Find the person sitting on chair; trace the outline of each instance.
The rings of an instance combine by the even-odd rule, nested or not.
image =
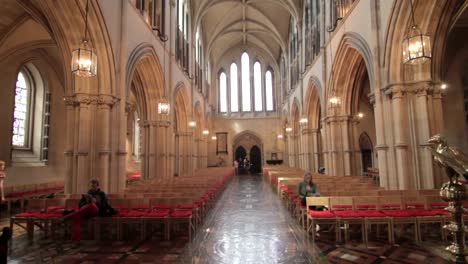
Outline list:
[[[79,210],[70,213],[65,216],[63,220],[73,220],[72,229],[72,241],[77,242],[81,242],[81,225],[84,218],[89,218],[97,216],[112,216],[118,212],[108,204],[107,198],[104,192],[100,190],[99,185],[99,181],[95,179],[90,181],[91,189],[85,194],[83,194],[81,199],[79,203]]]
[[[312,174],[310,172],[306,172],[304,175],[304,181],[299,183],[297,188],[297,192],[298,198],[302,199],[301,200],[301,203],[304,207],[306,204],[306,197],[309,197],[320,196],[320,193],[317,185],[313,182],[312,178]]]

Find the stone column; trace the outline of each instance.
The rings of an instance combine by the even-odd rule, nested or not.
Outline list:
[[[297,165],[295,162],[295,143],[294,136],[290,133],[288,133],[288,150],[289,166],[292,167],[296,167]]]
[[[67,137],[65,151],[64,153],[65,157],[66,168],[65,183],[65,193],[74,193],[77,188],[76,165],[74,153],[74,149],[76,133],[75,125],[76,117],[78,112],[77,110],[78,102],[72,97],[65,97],[64,101],[66,105],[67,117],[67,121],[66,125],[67,131]]]
[[[94,109],[93,105],[95,104],[96,98],[92,96],[83,94],[79,94],[76,99],[77,99],[79,105],[78,108],[78,127],[75,131],[77,139],[77,145],[75,151],[77,171],[76,176],[76,188],[74,192],[82,193],[88,191],[88,184],[90,179],[95,177],[91,169],[90,158],[91,128],[91,115]]]
[[[406,127],[408,123],[407,117],[403,101],[405,95],[399,90],[395,90],[392,94],[392,107],[394,119],[394,129],[395,143],[396,159],[397,165],[396,167],[397,171],[397,175],[392,178],[396,178],[396,182],[391,182],[391,189],[408,189],[412,187],[411,180],[408,174],[408,141],[406,131]]]
[[[417,117],[417,129],[418,139],[415,143],[420,156],[420,160],[419,169],[420,172],[417,179],[419,184],[418,188],[423,189],[434,189],[434,180],[432,156],[427,146],[427,142],[430,137],[430,123],[428,103],[428,92],[431,88],[429,84],[424,84],[424,86],[417,90],[416,97],[416,105],[415,114]]]
[[[101,96],[98,98],[97,113],[97,119],[95,123],[98,128],[97,143],[97,152],[98,156],[97,167],[97,175],[100,179],[100,185],[104,190],[111,191],[117,191],[117,186],[113,184],[111,185],[111,181],[118,182],[118,179],[110,179],[110,170],[111,148],[110,143],[111,135],[110,131],[111,121],[111,107],[115,104],[116,100],[109,96]]]
[[[303,155],[303,162],[304,166],[303,167],[304,170],[314,172],[315,170],[313,162],[313,145],[312,147],[313,136],[312,129],[310,129],[306,127],[304,127],[301,132],[302,139]]]
[[[157,171],[156,176],[158,178],[168,178],[168,168],[167,170],[168,162],[168,133],[170,122],[164,120],[160,120],[155,123],[155,132],[156,136],[154,140],[156,144],[155,155],[156,160],[155,165]]]
[[[354,150],[351,146],[353,144],[349,141],[352,140],[352,136],[349,125],[349,118],[344,117],[339,123],[341,124],[341,134],[343,145],[342,144],[343,150],[342,156],[343,154],[344,175],[352,175],[352,155]]]
[[[311,137],[312,141],[311,148],[311,155],[313,155],[313,157],[311,159],[311,171],[316,173],[317,172],[320,165],[320,154],[319,143],[321,139],[318,137],[320,136],[319,131],[318,129],[312,129],[311,132]]]

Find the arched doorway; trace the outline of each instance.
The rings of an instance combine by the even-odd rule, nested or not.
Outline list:
[[[368,133],[362,133],[360,136],[359,140],[360,152],[361,150],[362,167],[364,172],[368,170],[369,168],[373,168],[373,151],[372,142],[370,138],[367,134]]]
[[[235,160],[238,160],[239,162],[239,159],[243,160],[246,156],[246,151],[244,147],[242,146],[240,146],[236,148],[235,153]]]
[[[250,164],[251,164],[250,168],[250,172],[253,173],[260,173],[262,168],[262,163],[261,152],[260,148],[255,145],[255,146],[252,147],[250,151]]]

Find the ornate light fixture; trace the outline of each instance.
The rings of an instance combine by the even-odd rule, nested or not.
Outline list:
[[[74,50],[72,53],[72,59],[71,63],[72,73],[82,77],[91,77],[96,76],[97,72],[97,55],[91,44],[89,43],[88,36],[88,16],[89,0],[88,0],[86,4],[85,19],[85,28],[84,37],[78,49]]]
[[[442,83],[440,87],[441,90],[446,90],[448,87],[449,86],[445,83]]]
[[[209,130],[203,130],[202,133],[204,135],[209,135]]]
[[[280,134],[276,137],[279,139],[283,139],[283,135],[281,134]]]
[[[336,96],[334,96],[329,99],[329,104],[331,108],[337,108],[339,106],[340,102],[339,98]]]
[[[308,123],[308,119],[304,117],[300,119],[299,122],[301,125],[304,125]]]
[[[196,122],[194,121],[190,121],[188,124],[188,126],[192,128],[196,127]]]
[[[362,112],[359,112],[357,115],[358,118],[361,119],[365,116],[364,115]]]
[[[423,34],[422,35],[421,31],[415,23],[413,2],[414,1],[410,0],[411,10],[411,15],[412,25],[407,35],[404,39],[402,44],[403,54],[403,62],[406,64],[418,64],[423,63],[427,61],[432,58],[431,49],[431,40],[429,35]]]
[[[217,137],[216,136],[212,136],[211,139],[213,140],[217,140]]]
[[[291,133],[293,129],[290,127],[286,127],[285,131],[289,133],[290,131]]]
[[[163,115],[169,115],[170,111],[170,105],[166,98],[164,97],[162,97],[158,103],[158,109],[157,107],[158,114]]]

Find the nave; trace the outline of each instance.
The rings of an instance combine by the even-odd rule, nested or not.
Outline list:
[[[103,241],[85,240],[79,245],[72,243],[69,239],[51,240],[37,234],[33,243],[29,244],[25,233],[20,228],[16,228],[10,263],[224,263],[359,263],[441,263],[447,262],[437,254],[444,254],[440,245],[435,246],[438,241],[433,237],[422,244],[416,245],[409,234],[398,239],[395,245],[388,245],[385,237],[372,240],[368,247],[363,244],[359,232],[351,234],[351,239],[344,244],[337,244],[334,239],[334,234],[323,228],[315,242],[307,238],[299,223],[290,215],[285,205],[278,197],[275,190],[261,174],[253,175],[240,175],[233,178],[219,197],[214,207],[206,217],[203,226],[199,227],[189,244],[187,236],[179,235],[169,241],[162,240],[159,231],[144,240],[120,241],[113,241],[111,237],[105,237]],[[8,225],[8,218],[2,213],[0,227]]]

